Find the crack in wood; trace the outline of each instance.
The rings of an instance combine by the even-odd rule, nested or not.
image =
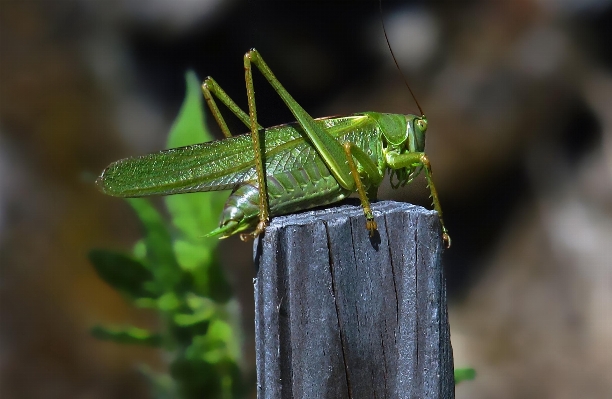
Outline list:
[[[340,343],[347,387],[348,398],[353,399],[348,363],[346,357],[345,339],[340,314],[338,299],[334,274],[334,264],[332,256],[331,243],[327,223],[324,223],[327,240],[326,239],[329,261],[329,270],[331,278],[331,283],[335,307],[338,326],[338,330],[340,338]]]

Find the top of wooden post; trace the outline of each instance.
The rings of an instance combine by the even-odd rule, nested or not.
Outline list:
[[[365,227],[365,218],[361,206],[345,205],[274,218],[261,239],[255,246],[258,271],[255,281],[256,327],[256,354],[258,381],[258,397],[263,398],[450,398],[454,398],[453,364],[446,308],[446,293],[440,258],[443,248],[439,221],[435,212],[411,204],[383,201],[371,204],[379,231],[371,238]]]

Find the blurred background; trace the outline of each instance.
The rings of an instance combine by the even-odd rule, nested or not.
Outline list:
[[[377,1],[113,0],[0,0],[0,397],[9,398],[149,398],[147,384],[136,367],[143,363],[164,371],[168,355],[155,350],[99,341],[89,336],[89,327],[98,322],[156,327],[156,314],[128,306],[120,295],[100,280],[85,257],[92,247],[129,250],[141,234],[136,218],[124,201],[101,195],[92,181],[110,161],[161,149],[184,96],[184,72],[191,68],[202,78],[211,74],[238,104],[246,108],[242,55],[255,46],[291,94],[315,117],[364,111],[419,113],[392,61],[382,33]],[[383,1],[387,32],[397,58],[429,120],[427,148],[453,245],[444,255],[450,298],[451,331],[456,366],[475,366],[478,379],[457,386],[457,398],[607,398],[612,390],[612,109],[612,3],[608,0],[476,0],[468,1]],[[251,246],[233,238],[222,242],[221,255],[243,313],[245,375],[254,370]],[[293,119],[260,75],[255,77],[259,122],[266,127]],[[424,180],[393,193],[386,183],[379,198],[414,202],[429,207]],[[245,130],[235,122],[233,132]]]

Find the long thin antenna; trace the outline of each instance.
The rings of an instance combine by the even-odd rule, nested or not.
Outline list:
[[[395,56],[389,41],[384,22],[382,7],[382,0],[379,0],[379,6],[381,22],[385,38],[389,49],[395,64],[402,77],[402,78],[412,97],[417,105],[422,116],[424,117],[425,115],[420,105],[408,83],[401,69]]]

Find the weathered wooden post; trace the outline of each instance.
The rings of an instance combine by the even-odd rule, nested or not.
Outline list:
[[[321,399],[356,398],[454,398],[453,361],[446,307],[446,290],[440,259],[443,245],[436,213],[410,204],[384,201],[373,204],[379,234],[371,239],[367,233],[362,208],[349,205],[275,218],[255,247],[255,258],[258,269],[255,281],[256,331],[256,350],[258,397],[263,399],[316,398]]]

